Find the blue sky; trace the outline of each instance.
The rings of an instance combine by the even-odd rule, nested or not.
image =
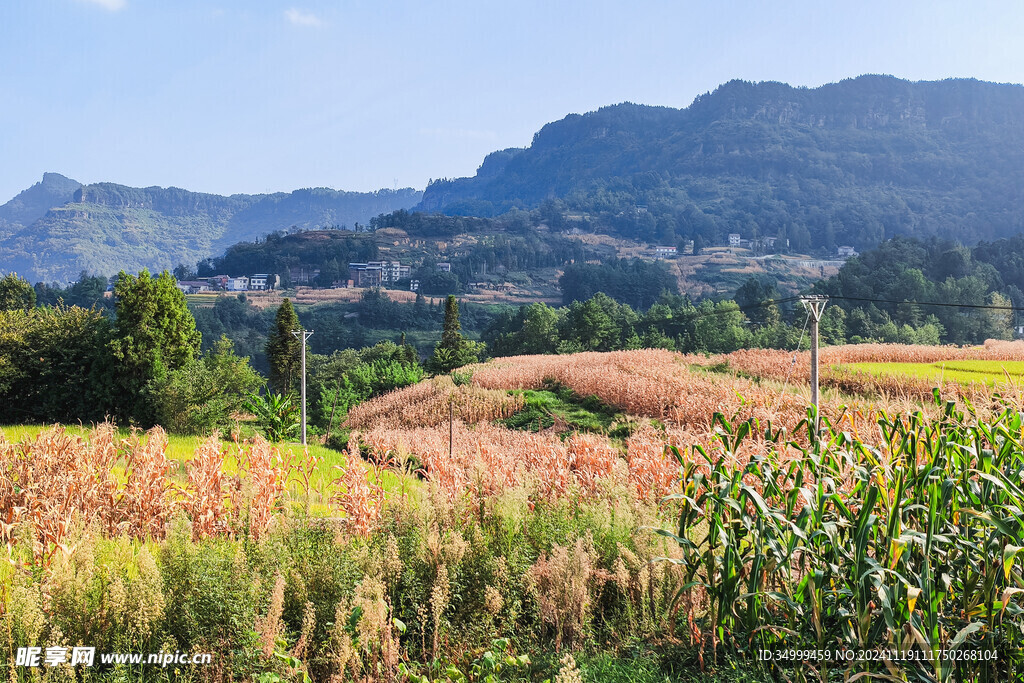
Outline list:
[[[217,193],[282,191],[315,185],[354,190],[424,185],[429,178],[470,175],[490,150],[527,145],[543,123],[622,101],[683,107],[729,79],[776,80],[811,87],[865,73],[886,73],[915,80],[961,77],[1024,83],[1024,4],[1018,0],[961,2],[932,1],[652,1],[618,2],[453,0],[448,2],[368,0],[279,2],[248,0],[2,0],[0,16],[0,203],[40,179],[43,171],[57,171],[84,182],[112,181],[136,186],[169,185]]]

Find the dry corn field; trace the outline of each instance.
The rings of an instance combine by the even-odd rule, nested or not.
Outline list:
[[[350,411],[347,420],[348,427],[363,428],[374,426],[387,426],[408,428],[433,426],[448,422],[450,414],[467,423],[491,421],[508,417],[522,408],[522,399],[499,389],[487,389],[474,385],[456,386],[449,377],[437,377],[379,397],[357,406]]]
[[[654,418],[679,427],[701,430],[709,427],[715,412],[776,422],[804,414],[805,408],[802,400],[794,395],[780,393],[746,379],[691,371],[689,365],[698,358],[661,350],[639,350],[607,353],[584,353],[567,356],[529,356],[501,359],[464,369],[473,373],[473,384],[487,389],[539,389],[552,380],[583,396],[596,395],[601,401],[633,415]]]
[[[838,366],[860,363],[934,363],[944,361],[1024,361],[1024,341],[987,340],[983,347],[934,346],[883,344],[866,344],[825,347],[820,352],[821,384],[825,387],[833,387],[847,394],[880,396],[892,400],[900,399],[914,401],[929,400],[936,382],[924,378],[905,376],[881,376],[848,370]],[[729,354],[699,359],[697,363],[709,365],[726,361],[733,370],[763,378],[807,384],[810,377],[810,352],[795,353],[779,350],[741,350]],[[983,383],[969,384],[947,381],[941,383],[942,393],[985,404],[995,391],[1005,396],[1021,398],[1021,386],[1010,379],[1004,382],[997,382],[994,388]]]
[[[23,542],[31,545],[34,558],[46,564],[57,550],[69,550],[65,541],[83,528],[94,528],[110,536],[126,535],[141,539],[161,539],[166,533],[173,516],[183,515],[188,519],[194,538],[243,535],[258,539],[268,528],[274,516],[284,510],[287,496],[286,483],[303,474],[305,463],[295,458],[282,459],[280,451],[258,436],[244,443],[223,443],[213,436],[202,443],[184,466],[184,484],[170,476],[177,463],[167,457],[168,439],[160,427],[122,439],[113,425],[103,424],[78,437],[58,425],[17,443],[9,443],[0,431],[0,538],[9,547]],[[364,502],[355,498],[375,495],[375,490],[346,487],[340,480],[331,486],[338,492],[332,501],[339,513],[365,510]],[[226,475],[226,461],[231,459],[236,475]],[[365,523],[359,515],[350,516],[352,524]]]
[[[454,499],[467,493],[475,502],[527,482],[539,497],[557,497],[572,492],[586,496],[620,485],[647,499],[675,491],[679,464],[665,452],[668,445],[678,446],[684,454],[694,444],[716,447],[713,415],[720,412],[731,421],[755,419],[762,429],[769,425],[793,432],[806,417],[808,354],[797,354],[796,370],[791,370],[793,355],[782,351],[745,351],[714,357],[684,355],[662,350],[638,350],[621,352],[503,358],[462,369],[472,375],[471,386],[456,387],[444,377],[391,393],[355,409],[348,420],[355,441],[363,444],[378,462],[418,462],[424,474]],[[541,389],[554,383],[567,387],[580,397],[595,396],[643,426],[620,444],[596,434],[560,434],[557,426],[538,432],[524,432],[492,424],[522,408],[519,397],[508,390]],[[851,432],[868,436],[881,409],[893,414],[920,410],[933,413],[932,387],[917,379],[886,388],[887,377],[856,381],[837,373],[822,382],[837,389],[823,396],[822,415]],[[1023,343],[991,342],[983,348],[946,348],[882,345],[862,345],[825,349],[824,364],[891,360],[924,362],[945,359],[1022,359]],[[747,440],[739,454],[744,458],[763,447],[763,438]],[[752,378],[706,368],[724,363]],[[449,402],[455,419],[449,438]],[[966,395],[962,388],[945,387],[952,394]]]
[[[649,429],[628,438],[625,459],[619,448],[605,436],[577,433],[563,440],[552,430],[535,433],[509,429],[484,422],[472,426],[458,420],[453,423],[450,441],[448,425],[437,427],[398,428],[383,426],[353,432],[353,436],[368,447],[373,460],[398,464],[414,459],[421,464],[424,472],[453,502],[467,493],[474,505],[525,484],[542,498],[550,500],[569,494],[596,496],[617,485],[629,486],[638,497],[650,499],[671,493],[678,473],[678,463],[665,452],[666,436]],[[689,436],[681,431],[668,436],[672,443],[685,447]]]

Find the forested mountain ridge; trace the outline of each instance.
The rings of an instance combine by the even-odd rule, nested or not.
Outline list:
[[[616,224],[621,235],[667,243],[699,237],[707,243],[722,243],[730,231],[746,237],[777,236],[791,240],[794,249],[829,251],[840,243],[866,248],[894,235],[939,236],[969,243],[1008,236],[1024,229],[1024,87],[971,80],[912,82],[885,76],[863,76],[809,90],[778,83],[728,82],[684,109],[621,104],[544,125],[528,148],[504,150],[488,155],[474,177],[435,181],[427,187],[419,209],[466,215],[498,215],[512,208],[531,208],[551,204],[560,211],[597,217],[596,224]],[[643,220],[633,220],[633,209],[643,207]]]
[[[24,191],[0,207],[0,237],[6,238],[14,231],[30,224],[44,215],[50,208],[61,205],[71,200],[81,184],[58,173],[44,173],[43,179]]]
[[[302,189],[289,193],[225,196],[158,187],[137,188],[111,183],[81,185],[56,174],[46,174],[45,179],[0,208],[0,271],[16,271],[33,281],[73,281],[81,271],[107,275],[123,269],[132,272],[145,268],[155,270],[193,263],[222,252],[228,246],[242,240],[252,240],[278,230],[332,226],[355,226],[379,214],[410,207],[418,201],[422,193],[411,189],[385,190],[368,193],[346,192],[323,188]],[[47,201],[54,201],[49,207],[41,208]]]

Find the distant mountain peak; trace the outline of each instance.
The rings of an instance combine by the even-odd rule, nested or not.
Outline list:
[[[81,187],[80,183],[61,174],[53,172],[45,172],[41,180],[22,192],[0,207],[0,237],[7,237],[17,228],[27,226],[44,215],[52,207],[61,205],[71,200],[75,192]]]
[[[66,183],[81,184],[76,181],[56,172],[44,172],[42,180],[42,184]]]

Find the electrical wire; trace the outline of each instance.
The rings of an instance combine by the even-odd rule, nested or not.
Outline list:
[[[861,297],[854,297],[838,295],[825,295],[826,300],[839,300],[888,304],[946,307],[1009,311],[1019,311],[1024,312],[1024,307],[987,305],[977,304],[966,304],[943,302],[902,301]],[[691,321],[708,317],[739,312],[745,312],[762,308],[801,300],[802,296],[791,296],[778,299],[767,299],[755,304],[732,307],[722,310],[717,310],[697,313],[690,317]]]
[[[806,315],[804,324],[797,342],[796,346],[793,351],[791,366],[787,374],[784,387],[788,386],[789,381],[796,364],[797,359],[796,354],[800,347],[804,333],[806,332],[807,325],[811,316],[810,310],[808,310]]]
[[[963,308],[995,310],[1018,311],[1024,311],[1024,307],[1008,306],[1001,306],[981,304],[973,304],[942,302],[932,302],[904,301],[838,295],[826,297],[831,300],[840,300],[879,303],[901,305],[899,304],[909,305]]]

